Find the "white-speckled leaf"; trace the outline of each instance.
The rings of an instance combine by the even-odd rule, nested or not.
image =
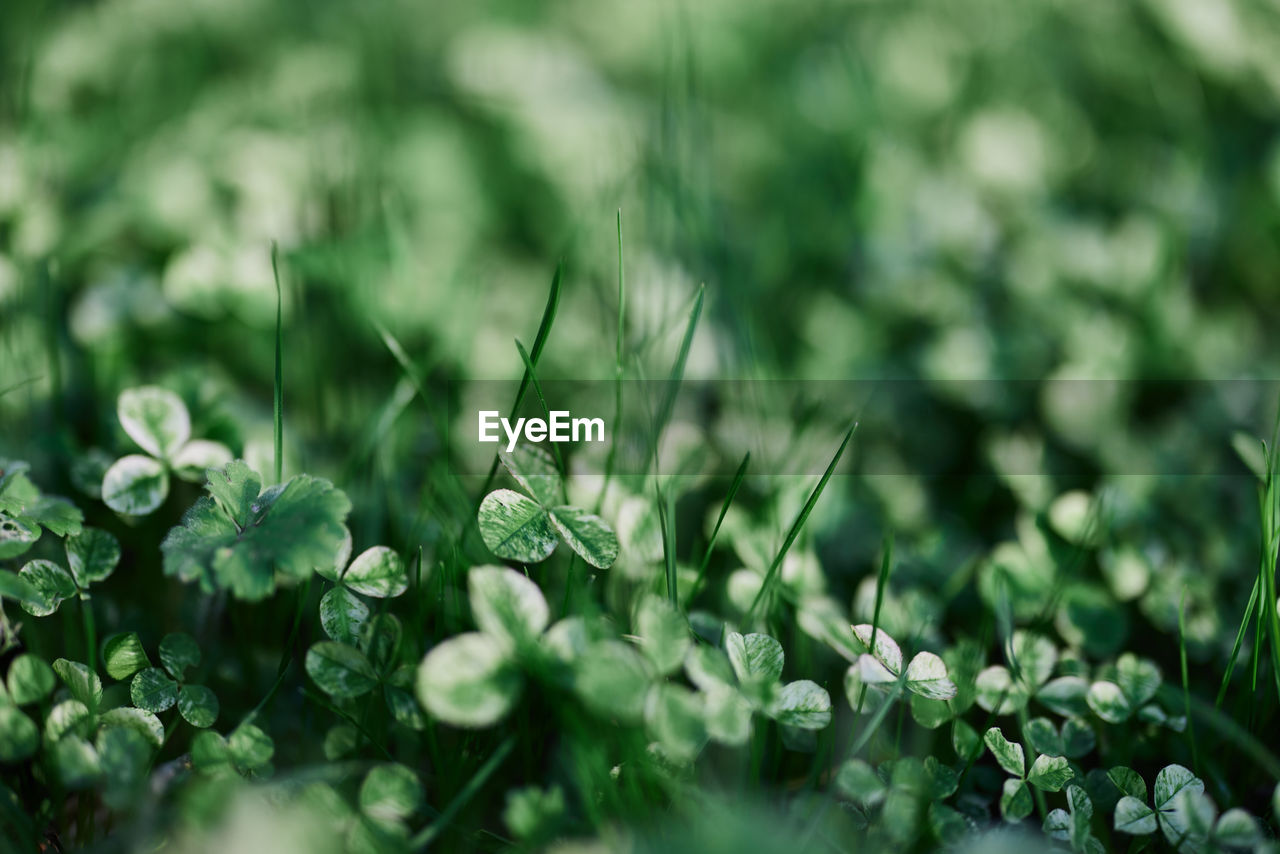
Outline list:
[[[213,691],[204,685],[182,685],[178,694],[177,703],[180,715],[193,726],[199,728],[205,728],[211,726],[216,720],[219,710],[219,703]]]
[[[506,715],[515,704],[522,687],[522,678],[502,645],[492,637],[479,631],[455,636],[434,647],[420,663],[417,678],[417,696],[426,709],[437,718],[453,726],[479,728],[492,725]]]
[[[120,422],[126,433],[145,451],[155,457],[169,461],[190,437],[191,427],[189,414],[181,399],[174,393],[158,386],[145,386],[123,391],[118,398],[117,411]]]
[[[393,550],[384,546],[374,546],[358,555],[342,577],[343,583],[358,593],[377,598],[390,598],[400,596],[408,587],[408,579],[403,559]]]
[[[770,709],[771,715],[781,724],[808,730],[817,730],[825,728],[830,722],[832,717],[832,705],[829,693],[820,686],[810,680],[799,680],[783,686],[774,705]]]
[[[784,662],[784,652],[780,643],[768,635],[756,633],[743,635],[735,632],[729,634],[725,640],[725,650],[732,666],[739,680],[744,683],[774,683],[781,678]]]
[[[33,560],[24,565],[18,576],[29,585],[39,597],[39,604],[25,601],[21,603],[23,609],[33,616],[42,617],[55,613],[61,602],[77,594],[74,579],[66,569],[48,560]]]
[[[333,640],[350,645],[355,645],[369,616],[369,608],[360,598],[342,585],[328,590],[322,598],[319,607],[321,625],[327,635]]]
[[[134,676],[130,685],[130,695],[133,703],[137,707],[157,714],[171,708],[177,700],[178,686],[162,669],[154,667],[150,667],[139,671]]]
[[[329,695],[339,698],[358,697],[370,691],[377,683],[377,676],[365,655],[355,647],[332,641],[324,641],[314,644],[308,651],[305,661],[305,668],[309,676]]]
[[[499,450],[498,455],[504,466],[516,480],[533,498],[544,506],[549,508],[562,501],[562,480],[552,456],[541,448],[525,443],[521,443],[509,454],[505,449]]]
[[[536,583],[521,573],[507,567],[493,566],[477,566],[468,571],[468,588],[472,614],[478,627],[501,644],[507,651],[535,642],[549,623],[549,608],[541,590]]]
[[[568,506],[559,506],[552,509],[549,514],[550,520],[556,531],[572,549],[588,563],[597,568],[607,569],[616,561],[619,550],[618,540],[612,528],[600,517],[579,508]]]
[[[957,687],[948,676],[946,665],[940,657],[931,652],[923,651],[912,658],[907,669],[907,686],[910,691],[927,698],[937,700],[946,700],[954,698],[957,693]]]
[[[66,539],[65,548],[70,571],[78,586],[83,588],[106,579],[114,572],[121,558],[121,548],[117,539],[109,532],[96,528],[84,527],[79,535],[70,536]]]
[[[118,460],[109,468],[103,480],[102,495],[104,503],[118,513],[137,516],[149,514],[161,506],[168,494],[169,488],[169,475],[163,464],[151,457],[140,455],[129,455]]]
[[[881,628],[873,631],[873,627],[869,624],[860,624],[853,626],[854,634],[865,650],[889,670],[895,677],[901,674],[903,666],[903,656],[897,643]],[[874,648],[872,648],[873,642],[874,633]]]
[[[229,448],[219,442],[201,439],[197,439],[186,443],[171,460],[175,476],[190,482],[203,484],[206,480],[207,469],[216,469],[224,467],[233,460],[233,455]]]
[[[483,499],[477,517],[482,538],[489,549],[500,558],[527,563],[535,563],[546,559],[557,546],[557,538],[548,515],[537,502],[512,490],[500,489],[490,493]]]

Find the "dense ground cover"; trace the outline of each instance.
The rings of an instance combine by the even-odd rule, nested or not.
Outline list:
[[[5,850],[796,850],[1273,850],[1278,818],[1280,675],[1275,437],[1280,201],[1280,12],[1236,0],[921,4],[547,3],[44,2],[15,0],[0,7],[0,841]],[[508,414],[544,415],[565,381],[580,382],[611,425],[616,406],[641,423],[639,456],[586,445],[503,452],[470,443],[478,401],[521,395]]]

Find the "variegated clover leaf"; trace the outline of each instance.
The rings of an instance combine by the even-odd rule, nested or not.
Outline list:
[[[223,467],[232,460],[231,451],[220,443],[202,439],[191,440],[191,416],[180,397],[168,390],[155,385],[123,390],[117,399],[117,415],[124,432],[146,453],[127,455],[115,461],[106,471],[102,478],[101,497],[106,505],[120,514],[136,516],[146,515],[156,510],[168,496],[171,473],[185,480],[198,483],[204,478],[207,469]]]
[[[24,462],[0,459],[0,560],[17,557],[27,552],[47,529],[57,537],[80,534],[83,517],[81,511],[64,498],[45,495],[27,476],[28,465]],[[7,585],[0,579],[0,595],[23,601],[21,585]]]
[[[563,482],[555,464],[547,453],[533,446],[520,445],[512,452],[501,451],[498,456],[512,477],[534,497],[508,489],[497,489],[485,496],[477,514],[479,529],[486,546],[498,557],[523,563],[535,563],[547,559],[561,540],[593,567],[604,569],[612,565],[619,553],[618,540],[612,528],[600,517],[566,503],[563,499]]]
[[[1168,765],[1158,773],[1152,793],[1153,805],[1146,804],[1146,785],[1137,773],[1127,768],[1113,768],[1107,775],[1123,794],[1115,806],[1114,829],[1132,835],[1150,835],[1158,829],[1175,849],[1189,852],[1250,849],[1261,842],[1262,834],[1257,820],[1245,810],[1236,807],[1219,815],[1216,806],[1204,791],[1204,783],[1184,766]]]
[[[1010,777],[1004,781],[1000,805],[1001,814],[1007,822],[1017,822],[1027,817],[1032,809],[1032,798],[1028,784],[1043,791],[1057,792],[1075,775],[1065,757],[1039,754],[1028,769],[1022,744],[1007,740],[1000,728],[992,727],[985,734],[984,741],[999,765]]]
[[[23,609],[33,616],[42,617],[55,613],[63,601],[74,596],[88,600],[90,584],[106,580],[114,571],[121,559],[121,547],[113,535],[103,530],[87,527],[64,540],[67,568],[53,561],[41,559],[29,561],[20,571],[15,580],[23,585],[23,596],[17,597]]]
[[[176,705],[182,718],[194,727],[202,729],[212,725],[219,714],[219,703],[213,691],[203,685],[187,681],[186,670],[199,665],[202,656],[197,642],[186,633],[170,633],[162,639],[159,648],[160,667],[152,666],[136,636],[123,636],[113,644],[109,642],[106,651],[108,673],[118,679],[130,678],[130,697],[136,707],[153,714],[164,712]]]

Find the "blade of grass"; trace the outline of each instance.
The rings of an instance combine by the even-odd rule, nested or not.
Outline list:
[[[849,429],[827,468],[794,521],[780,549],[770,566],[760,590],[752,602],[745,617],[744,624],[749,625],[759,604],[766,598],[775,582],[781,563],[800,532],[825,488],[857,428],[857,421]]]
[[[722,524],[744,478],[750,459],[750,452],[747,452],[737,470],[729,490],[722,504],[720,511],[704,552],[690,597],[696,596],[704,583],[706,573]]]
[[[19,381],[1,389],[0,390],[0,398],[23,387],[41,380],[43,376],[37,375]]]
[[[535,368],[530,356],[517,337],[515,344],[519,354],[525,366],[525,375],[529,377],[536,396],[549,424],[551,419],[550,410],[535,373]],[[564,501],[568,505],[567,484],[566,480],[567,470],[558,443],[552,441],[551,446],[556,463],[561,475],[561,488]]]
[[[663,541],[664,563],[668,597],[673,607],[678,608],[678,593],[676,571],[675,538],[674,522],[670,517],[674,515],[674,510],[672,506],[670,489],[664,491],[655,483],[655,489],[661,530]]]
[[[596,513],[601,509],[610,484],[616,460],[618,434],[621,426],[623,394],[623,350],[625,330],[625,279],[624,272],[621,209],[617,213],[618,259],[618,304],[616,328],[615,365],[615,402],[612,439],[606,459],[603,484],[596,505]]]
[[[1214,705],[1220,708],[1223,702],[1238,659],[1238,657],[1249,622],[1253,617],[1255,608],[1258,602],[1260,577],[1254,583],[1251,594],[1234,641],[1231,653],[1221,681],[1220,686]]]
[[[419,851],[425,849],[450,823],[483,786],[510,754],[515,744],[515,736],[508,736],[490,756],[484,764],[433,822],[412,838],[410,850]]]
[[[657,412],[653,427],[653,436],[648,458],[650,462],[656,462],[662,435],[672,414],[679,388],[682,383],[693,337],[698,324],[704,303],[705,285],[701,285],[697,292],[677,357],[673,365],[662,402]]]
[[[529,360],[530,364],[537,365],[555,319],[562,290],[563,270],[563,261],[556,268],[545,308],[534,341]],[[495,453],[491,467],[476,502],[472,517],[478,511],[480,503],[488,492],[497,473],[500,461]],[[530,372],[526,368],[510,411],[514,415],[519,409],[531,380]]]
[[[278,484],[283,481],[283,393],[282,370],[282,293],[278,265],[278,245],[272,240],[271,249],[271,262],[277,299],[277,312],[275,334],[275,354],[273,412],[274,456],[274,482]]]
[[[1187,719],[1187,734],[1192,754],[1194,769],[1197,775],[1201,775],[1201,767],[1198,755],[1197,741],[1195,736],[1193,719],[1191,713],[1191,699],[1189,683],[1188,664],[1186,649],[1185,614],[1186,589],[1184,587],[1180,599],[1178,616],[1179,634],[1179,652],[1185,714]]]

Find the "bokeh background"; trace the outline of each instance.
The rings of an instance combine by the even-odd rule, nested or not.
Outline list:
[[[444,501],[426,476],[442,459],[441,403],[417,399],[378,328],[391,332],[441,401],[470,379],[513,379],[522,367],[512,339],[532,340],[556,263],[564,262],[564,298],[539,371],[568,379],[612,379],[617,309],[617,211],[622,210],[627,281],[626,344],[629,377],[666,375],[699,284],[707,301],[688,365],[689,377],[788,380],[904,379],[938,391],[927,418],[896,410],[856,437],[854,456],[895,476],[837,479],[814,521],[830,586],[865,611],[883,531],[897,531],[901,567],[888,608],[906,626],[967,605],[929,592],[961,590],[995,561],[1034,576],[1043,557],[1025,520],[1056,506],[1060,532],[1079,532],[1081,506],[1107,496],[1103,547],[1067,581],[1058,631],[1112,655],[1146,625],[1173,634],[1184,589],[1192,664],[1218,676],[1257,566],[1255,485],[1226,436],[1269,429],[1280,350],[1280,5],[1262,0],[766,2],[762,0],[483,2],[236,0],[8,0],[0,6],[0,441],[6,454],[31,460],[45,488],[83,498],[71,473],[124,452],[113,409],[120,388],[156,381],[181,391],[204,434],[255,460],[269,461],[276,308],[269,246],[278,244],[284,285],[287,469],[332,477],[354,497],[357,540],[430,545]],[[806,423],[760,408],[703,425],[708,443],[738,420],[770,416],[779,439],[829,455],[843,401]],[[1071,396],[1062,380],[1243,380],[1232,393],[1152,395],[1114,384]],[[954,380],[1026,380],[1013,404]],[[193,489],[151,523],[158,538],[196,494]],[[1175,672],[1174,645],[1145,650]],[[934,448],[930,471],[910,470],[921,449]],[[157,570],[158,556],[137,555],[138,574]],[[694,502],[681,508],[698,529],[705,509]]]

